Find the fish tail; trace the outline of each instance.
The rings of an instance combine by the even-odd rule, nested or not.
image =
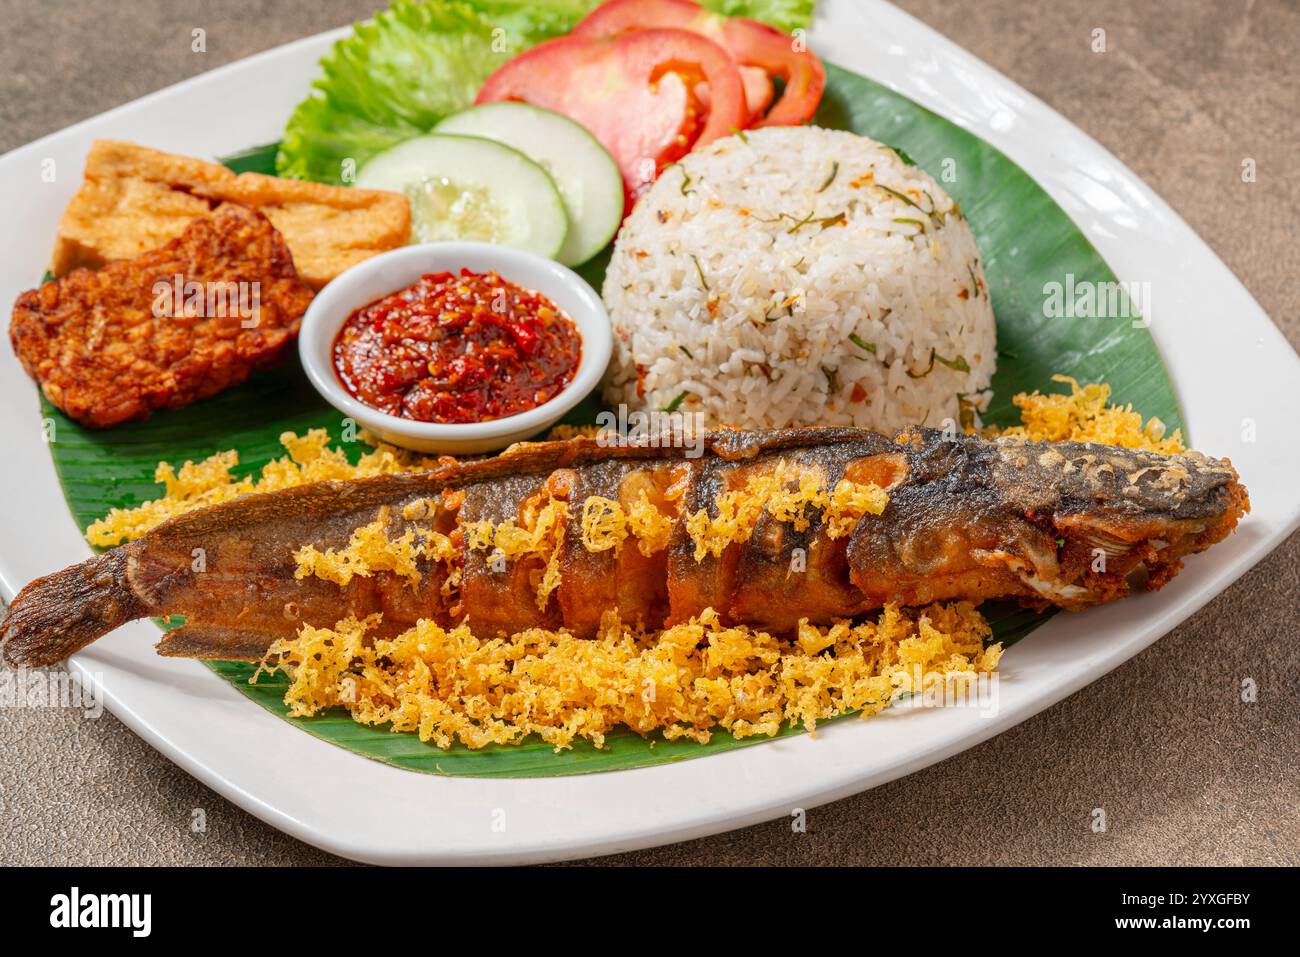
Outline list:
[[[147,610],[130,588],[127,575],[128,549],[119,548],[30,583],[15,598],[0,625],[0,638],[3,642],[3,658],[12,667],[39,667],[59,662],[119,626],[144,616]]]

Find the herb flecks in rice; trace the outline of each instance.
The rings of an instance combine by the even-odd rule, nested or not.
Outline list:
[[[679,175],[664,175],[640,201],[621,231],[603,288],[616,336],[615,357],[604,389],[607,400],[637,409],[663,409],[688,389],[692,407],[707,423],[773,428],[797,424],[853,425],[884,430],[966,416],[985,405],[997,358],[994,323],[978,249],[959,208],[934,179],[880,143],[846,132],[800,127],[750,130],[747,145],[731,137],[682,158]]]

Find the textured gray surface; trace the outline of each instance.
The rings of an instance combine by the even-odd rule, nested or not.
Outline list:
[[[1294,537],[1193,619],[1123,666],[1050,710],[977,748],[897,782],[809,813],[808,833],[796,835],[781,821],[671,847],[603,859],[607,863],[718,864],[940,864],[1023,863],[1163,864],[1300,863],[1300,708],[1300,613],[1300,539]],[[1297,179],[1300,15],[1295,3],[1127,0],[1061,2],[904,0],[902,6],[1026,87],[1105,144],[1170,202],[1236,273],[1295,344],[1300,341],[1296,278],[1300,273],[1300,183]],[[279,864],[329,863],[336,859],[282,835],[229,804],[162,758],[111,717],[88,721],[65,711],[0,709],[0,863]],[[367,15],[377,4],[328,0],[194,2],[190,0],[0,0],[0,151],[226,62]],[[1258,182],[1243,185],[1239,173],[1245,157],[1258,161]],[[191,29],[207,30],[208,53],[190,53]],[[1257,703],[1240,702],[1241,681],[1249,676],[1259,687]],[[1093,808],[1105,808],[1109,828],[1099,835],[1089,828]],[[1090,52],[1091,30],[1107,30],[1108,52]],[[1278,383],[1278,401],[1296,402],[1300,383]],[[196,807],[207,815],[203,834],[189,828]]]

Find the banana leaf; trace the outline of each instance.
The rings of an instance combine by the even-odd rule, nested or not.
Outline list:
[[[1116,277],[1078,228],[1028,175],[992,146],[954,124],[870,80],[828,64],[827,92],[817,119],[819,125],[850,130],[885,142],[936,177],[963,207],[980,247],[998,329],[1000,360],[987,422],[1007,425],[1018,420],[1010,398],[1019,391],[1049,390],[1054,372],[1111,384],[1112,398],[1186,432],[1169,378],[1148,331],[1130,318],[1060,319],[1044,315],[1045,285],[1074,277],[1074,284],[1116,282]],[[219,449],[238,449],[242,468],[254,470],[284,453],[277,438],[283,432],[325,427],[338,439],[342,418],[311,389],[296,362],[290,361],[208,401],[108,431],[84,431],[43,400],[43,414],[53,429],[52,454],[74,520],[83,528],[113,507],[132,507],[159,494],[152,477],[158,461],[201,460]],[[247,682],[254,668],[244,663],[216,662],[206,665],[261,706],[314,735],[369,758],[416,771],[461,776],[553,776],[652,766],[764,743],[771,738],[736,739],[721,731],[706,745],[620,731],[609,737],[603,750],[581,741],[562,753],[535,739],[518,746],[441,750],[410,735],[357,724],[341,711],[306,719],[290,719],[282,702],[285,678],[262,676],[255,686]],[[985,606],[997,640],[1011,645],[1042,625],[1048,617],[1003,604]],[[238,171],[274,172],[275,143],[226,158],[227,165]],[[569,415],[568,422],[591,422],[600,405],[593,397]],[[583,275],[599,290],[608,255],[584,266]]]

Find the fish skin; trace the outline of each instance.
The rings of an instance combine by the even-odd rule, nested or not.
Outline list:
[[[465,605],[474,609],[473,626],[491,633],[508,630],[513,624],[516,630],[556,627],[561,623],[558,610],[550,602],[545,609],[537,606],[535,576],[540,574],[544,566],[534,555],[507,562],[503,573],[493,569],[492,551],[465,549],[461,593]],[[548,475],[511,475],[490,482],[474,483],[466,488],[464,505],[459,509],[464,522],[488,521],[496,525],[507,518],[518,516],[526,500],[540,493]]]
[[[833,543],[818,522],[802,533],[787,524],[762,515],[747,546],[729,548],[720,556],[707,555],[697,562],[695,545],[684,527],[678,526],[668,548],[670,623],[685,622],[708,607],[727,610],[736,621],[759,622],[774,630],[789,630],[802,618],[848,617],[867,610],[859,594],[839,571],[843,565],[843,541]],[[747,473],[772,463],[778,456],[801,466],[817,468],[822,474],[822,488],[832,488],[844,477],[850,463],[895,451],[893,440],[875,433],[850,430],[852,437],[840,434],[836,442],[805,449],[791,449],[745,461],[707,460],[697,470],[684,497],[683,510],[693,513],[703,507],[716,514],[713,504],[720,493],[743,486]],[[808,574],[791,572],[795,548],[803,548]]]
[[[582,547],[564,548],[561,558],[561,581],[556,596],[563,620],[574,633],[595,634],[605,609],[617,607],[626,622],[649,628],[664,620],[668,606],[666,549],[645,557],[631,540],[620,549],[593,553]],[[577,512],[572,532],[580,537],[581,503],[594,496],[612,500],[625,507],[636,501],[636,492],[644,488],[648,494],[661,492],[662,479],[636,460],[612,460],[573,470],[573,485],[570,496],[571,510]]]
[[[946,599],[1014,598],[1031,605],[1078,609],[1127,594],[1130,574],[1145,568],[1151,588],[1176,575],[1183,557],[1227,537],[1250,503],[1229,462],[1191,453],[1172,457],[1080,443],[1035,443],[912,429],[892,438],[861,430],[810,428],[767,432],[719,431],[705,436],[703,457],[642,444],[608,446],[593,438],[520,445],[494,458],[444,465],[432,471],[325,482],[240,498],[178,516],[133,542],[29,584],[15,599],[0,627],[5,660],[13,666],[54,664],[126,621],[148,616],[185,615],[186,625],[165,634],[157,649],[163,655],[254,661],[304,623],[326,627],[350,615],[383,614],[379,635],[394,635],[424,616],[449,624],[463,619],[489,636],[539,624],[591,635],[612,604],[649,628],[657,614],[678,621],[712,603],[726,620],[787,631],[803,616],[822,623],[894,602],[920,604]],[[620,549],[588,554],[581,544],[581,502],[594,493],[617,501],[637,489],[681,485],[682,510],[710,509],[718,492],[738,485],[747,472],[772,468],[782,458],[819,469],[828,488],[843,476],[882,483],[891,497],[882,515],[859,521],[849,536],[831,541],[816,510],[805,532],[763,516],[750,539],[698,563],[684,521],[677,521],[665,553],[640,561],[631,538]],[[504,578],[489,567],[484,552],[466,549],[459,593],[443,594],[443,566],[421,558],[418,584],[386,571],[355,578],[344,588],[316,577],[297,579],[295,553],[303,546],[342,548],[354,530],[384,513],[390,538],[432,526],[460,535],[444,502],[448,489],[461,498],[460,521],[519,519],[521,507],[547,493],[570,497],[568,524],[560,554],[561,584],[544,609],[535,603],[536,569],[514,568]],[[794,548],[806,549],[808,577],[802,581],[789,575]],[[1115,553],[1103,574],[1089,570],[1098,541]]]

